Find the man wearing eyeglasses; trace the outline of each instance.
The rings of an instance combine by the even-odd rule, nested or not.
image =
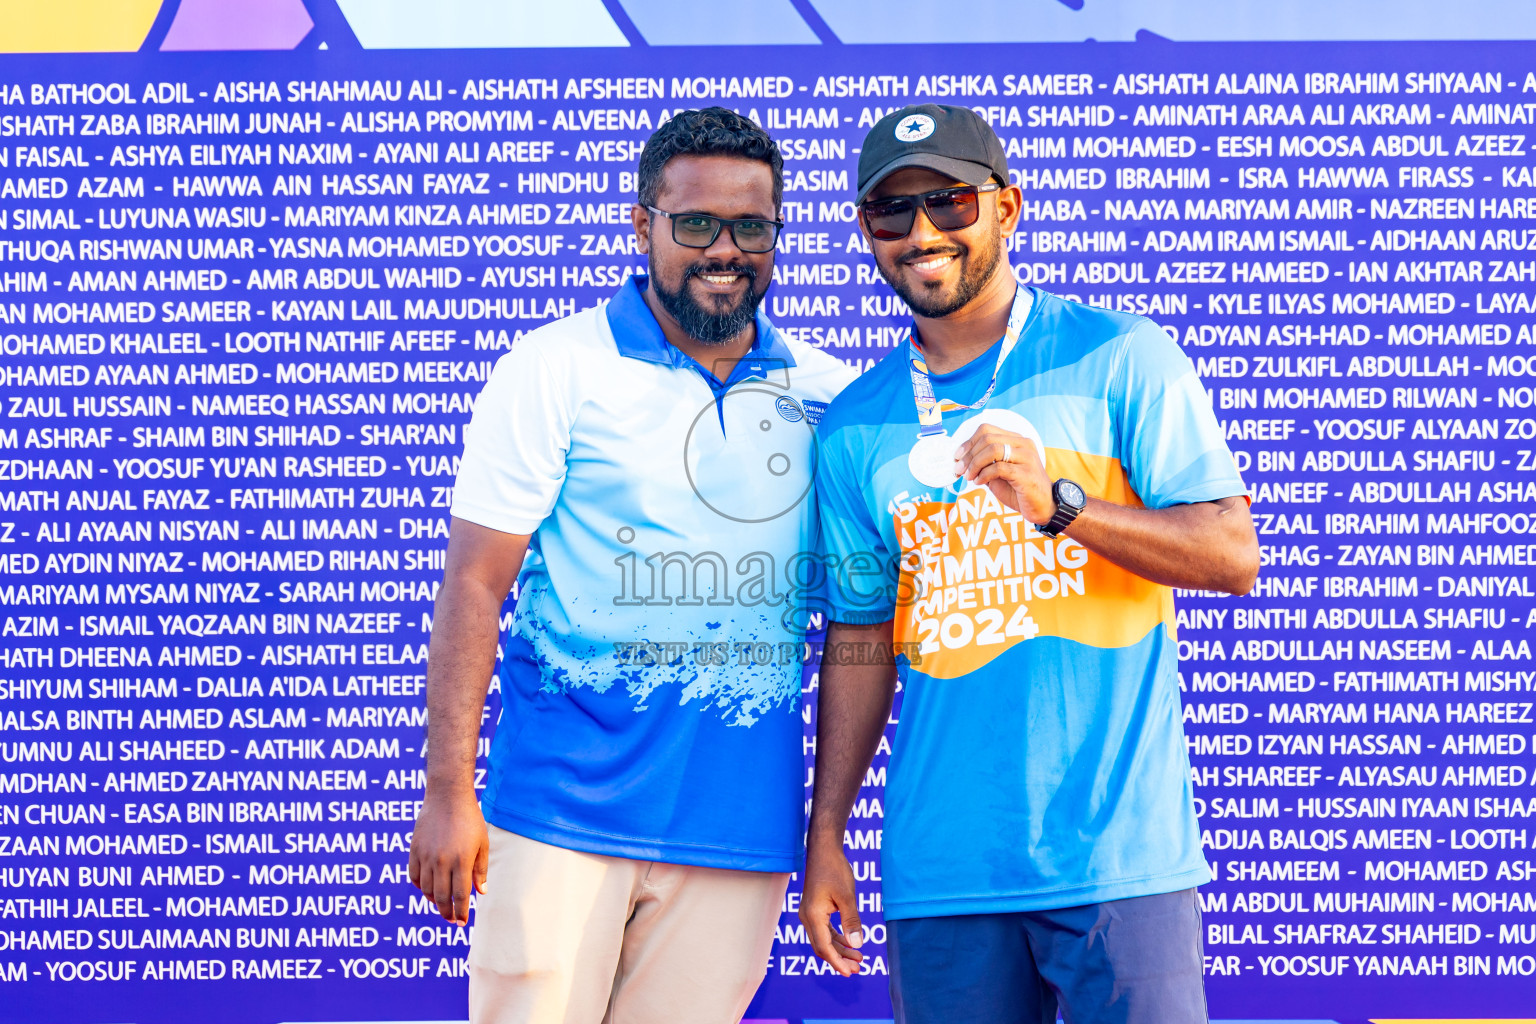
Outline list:
[[[899,660],[904,699],[888,776],[882,867],[894,1006],[902,1024],[1053,1022],[1059,1007],[1073,1024],[1202,1024],[1206,1020],[1196,886],[1209,880],[1194,812],[1178,692],[1172,587],[1247,592],[1258,573],[1258,549],[1242,482],[1193,366],[1164,332],[1145,319],[1093,308],[1016,284],[1004,249],[1022,210],[999,140],[986,122],[966,108],[925,105],[894,112],[872,128],[859,155],[859,221],[881,275],[912,309],[911,337],[842,393],[823,421],[818,484],[823,540],[838,573],[831,602],[828,651],[849,640],[909,643],[916,652]],[[847,818],[892,707],[898,666],[823,663],[820,679],[817,756],[802,917],[816,951],[844,976],[861,970],[863,933],[843,837]]]
[[[498,363],[476,405],[453,498],[450,542],[429,651],[427,785],[410,852],[410,876],[448,921],[467,925],[473,890],[479,891],[470,950],[470,1018],[477,1024],[718,1024],[739,1019],[763,977],[786,886],[802,854],[803,770],[799,701],[812,508],[816,422],[853,373],[840,362],[776,330],[759,307],[772,278],[783,168],[775,143],[754,123],[722,108],[678,112],[649,139],[640,160],[633,226],[650,275],[629,278],[610,301],[522,336]],[[518,597],[497,680],[502,705],[482,796],[476,800],[476,746],[497,649],[498,615],[515,579]]]

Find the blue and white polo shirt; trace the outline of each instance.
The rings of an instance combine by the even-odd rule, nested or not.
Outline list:
[[[667,342],[644,299],[645,277],[635,277],[608,302],[525,335],[499,361],[475,408],[454,495],[452,516],[502,532],[532,535],[500,672],[503,712],[495,734],[483,806],[487,821],[520,835],[566,848],[629,858],[758,871],[793,871],[801,857],[804,800],[800,705],[804,607],[819,582],[814,565],[816,437],[820,413],[855,374],[839,360],[780,334],[759,310],[756,345],[723,381]]]

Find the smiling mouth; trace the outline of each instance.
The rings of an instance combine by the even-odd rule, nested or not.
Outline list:
[[[908,262],[907,266],[920,271],[931,271],[944,268],[957,258],[954,254],[943,254],[945,255],[933,256]]]
[[[923,276],[935,275],[944,272],[950,265],[958,260],[963,252],[953,251],[912,253],[898,260],[902,266]]]
[[[717,264],[713,266],[689,268],[684,277],[684,285],[690,279],[699,279],[709,291],[733,289],[744,279],[750,284],[755,279],[755,274],[750,268],[727,264],[722,266]]]

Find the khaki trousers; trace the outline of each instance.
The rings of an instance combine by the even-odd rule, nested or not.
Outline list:
[[[470,1024],[737,1024],[764,977],[789,875],[667,864],[583,853],[549,845],[489,825],[490,853],[486,892],[478,898],[470,955]]]

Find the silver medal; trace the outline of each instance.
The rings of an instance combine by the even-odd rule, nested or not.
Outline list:
[[[946,433],[921,436],[909,453],[909,469],[913,476],[925,486],[936,488],[948,487],[958,479],[958,474],[954,471],[956,439]]]

